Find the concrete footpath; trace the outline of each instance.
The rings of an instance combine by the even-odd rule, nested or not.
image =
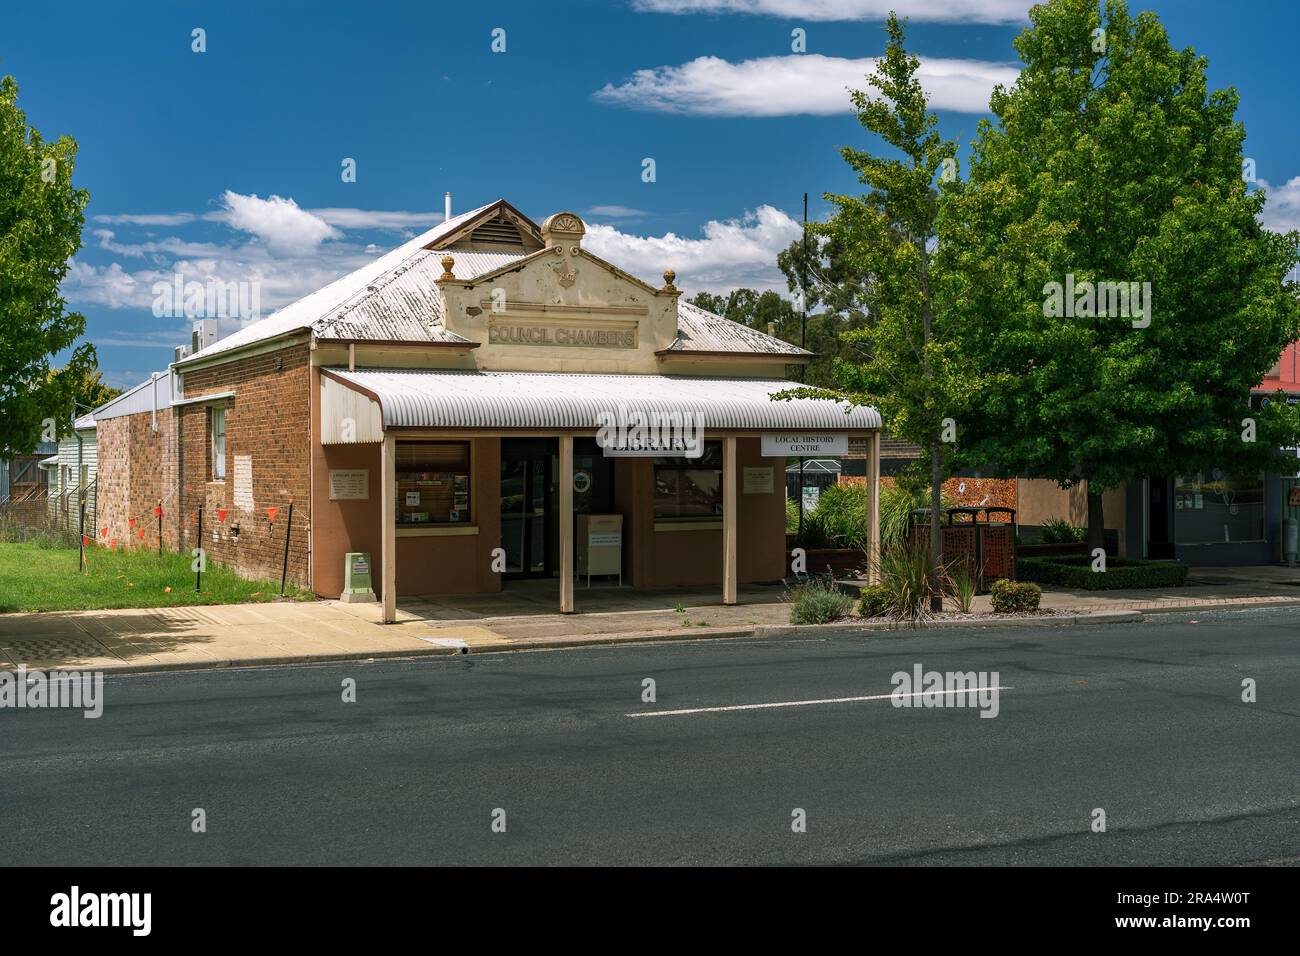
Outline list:
[[[740,605],[721,606],[713,589],[636,590],[629,588],[578,588],[579,613],[565,616],[554,611],[558,596],[554,582],[512,587],[501,594],[402,600],[397,625],[379,625],[377,606],[324,601],[175,608],[0,614],[0,670],[27,669],[54,670],[148,671],[552,648],[623,642],[783,636],[818,631],[818,627],[791,627],[782,587],[742,588]],[[1145,591],[1078,592],[1057,590],[1044,593],[1042,607],[1058,614],[1036,618],[980,618],[936,623],[943,627],[1063,626],[1131,620],[1149,612],[1300,605],[1300,570],[1279,568],[1195,569],[1187,587]],[[895,627],[886,622],[852,620],[825,626],[836,630]],[[978,598],[974,612],[989,612],[988,597]]]

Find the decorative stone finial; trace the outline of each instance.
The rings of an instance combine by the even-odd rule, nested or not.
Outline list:
[[[440,260],[445,271],[438,281],[454,281],[456,278],[452,271],[454,264],[454,258],[450,255],[446,255]]]
[[[585,226],[580,217],[571,212],[559,212],[550,216],[542,223],[541,232],[546,247],[558,247],[571,243],[574,255],[580,247],[581,239],[585,232]]]
[[[680,291],[674,286],[675,275],[675,271],[671,269],[667,269],[663,274],[665,285],[661,291],[668,293],[676,293]]]

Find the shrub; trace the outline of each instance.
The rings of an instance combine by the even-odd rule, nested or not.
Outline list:
[[[1042,584],[1090,590],[1174,587],[1184,586],[1189,569],[1186,565],[1174,562],[1161,562],[1131,559],[1107,558],[1106,572],[1093,572],[1091,556],[1021,557],[1017,562],[1017,573],[1020,578]]]
[[[969,563],[963,560],[950,566],[945,576],[946,591],[953,597],[962,613],[969,613],[978,591],[981,574]]]
[[[791,602],[790,624],[819,624],[832,622],[847,616],[853,608],[853,601],[849,596],[840,591],[831,583],[815,580],[787,592],[787,599]]]
[[[1040,534],[1041,542],[1049,544],[1074,543],[1085,541],[1087,537],[1087,529],[1073,525],[1065,519],[1057,518],[1047,522],[1041,527]]]
[[[925,615],[935,586],[931,557],[928,547],[924,542],[909,541],[881,554],[880,570],[882,586],[889,591],[893,612],[898,616],[915,620]]]
[[[1041,597],[1041,588],[1036,583],[1012,581],[1006,578],[995,581],[990,590],[993,611],[999,613],[1033,612],[1038,610]]]
[[[870,585],[861,589],[857,612],[859,616],[868,618],[884,616],[892,612],[893,606],[891,591],[886,585]]]
[[[810,514],[805,515],[805,539],[800,542],[806,547],[847,548],[865,548],[867,539],[867,520],[868,498],[865,484],[828,486],[821,491],[816,509]]]

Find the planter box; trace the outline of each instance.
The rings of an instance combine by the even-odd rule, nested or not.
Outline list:
[[[1085,556],[1089,554],[1087,542],[1048,543],[1026,544],[1016,545],[1017,558],[1027,558],[1048,557],[1068,555]]]
[[[825,573],[828,565],[836,577],[865,575],[868,555],[861,549],[852,548],[848,549],[806,549],[806,566],[809,574]],[[791,551],[787,549],[787,568],[792,560]]]

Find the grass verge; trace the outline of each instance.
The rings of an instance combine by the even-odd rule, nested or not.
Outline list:
[[[195,592],[195,577],[189,555],[143,551],[117,552],[95,549],[88,550],[88,573],[78,573],[78,549],[50,546],[48,542],[0,542],[0,612],[19,612],[210,605],[281,600],[278,582],[246,580],[229,569],[210,562],[202,577],[202,592]],[[288,584],[284,599],[313,600],[315,595]]]

